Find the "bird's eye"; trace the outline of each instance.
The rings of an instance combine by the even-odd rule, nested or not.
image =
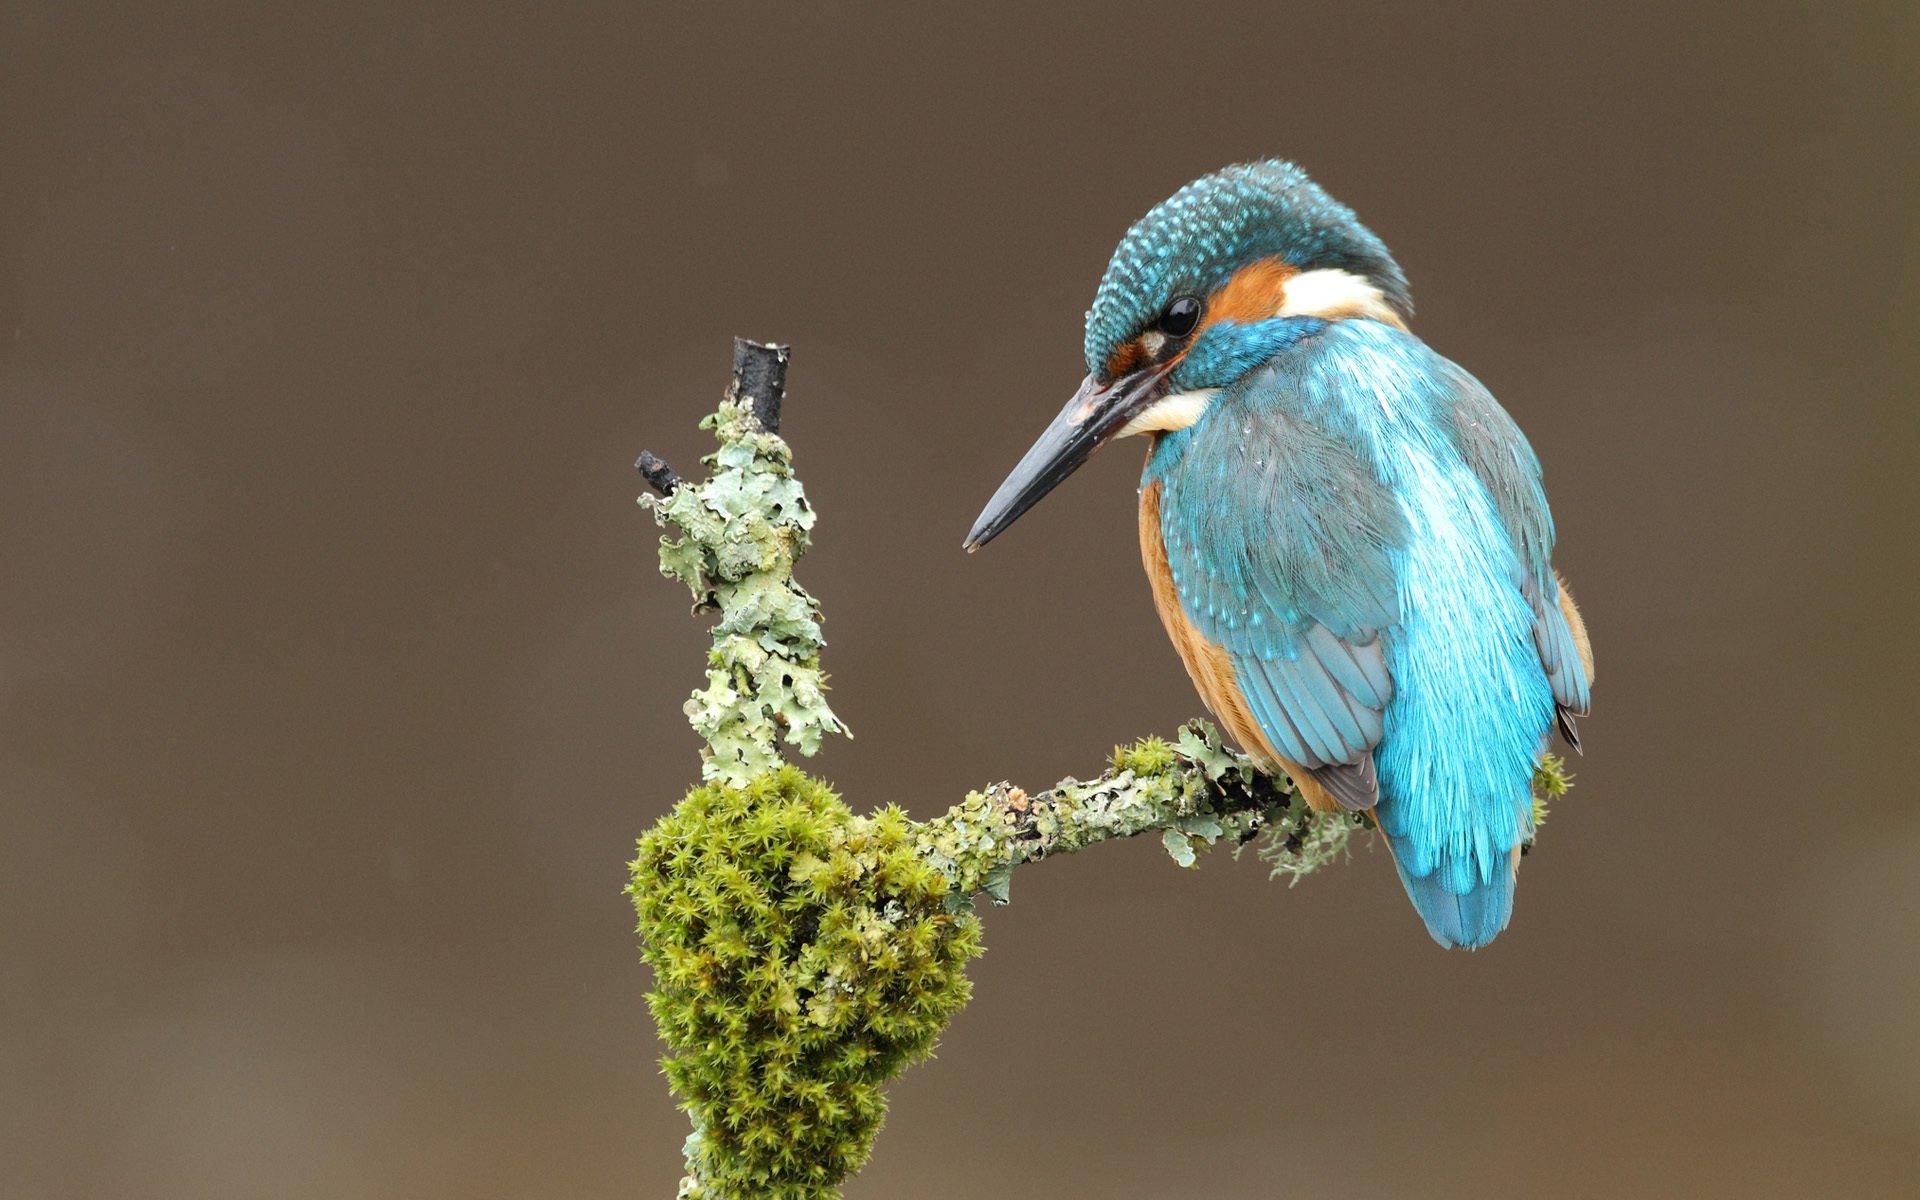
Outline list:
[[[1196,297],[1189,295],[1175,298],[1163,312],[1158,323],[1159,330],[1173,338],[1183,338],[1192,332],[1198,323],[1201,314],[1202,304]]]

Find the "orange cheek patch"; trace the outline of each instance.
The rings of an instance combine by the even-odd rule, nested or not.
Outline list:
[[[1265,320],[1275,315],[1285,301],[1285,282],[1297,273],[1297,268],[1277,258],[1270,258],[1247,265],[1238,271],[1211,296],[1201,328],[1223,321],[1247,324]]]
[[[1149,359],[1145,348],[1137,338],[1117,348],[1107,363],[1107,378],[1117,379],[1146,364]]]
[[[1278,258],[1269,258],[1252,263],[1240,269],[1208,298],[1203,319],[1186,341],[1189,346],[1211,325],[1222,321],[1249,324],[1272,318],[1286,302],[1286,280],[1299,273],[1297,268]],[[1107,378],[1116,379],[1149,364],[1151,357],[1142,342],[1137,338],[1116,349],[1106,364]]]

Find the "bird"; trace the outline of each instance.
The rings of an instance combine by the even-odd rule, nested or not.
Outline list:
[[[1556,536],[1537,456],[1512,418],[1478,380],[1413,334],[1409,281],[1383,241],[1290,161],[1271,159],[1229,166],[1182,187],[1131,227],[1115,249],[1085,318],[1085,380],[993,495],[963,543],[970,552],[989,543],[1109,441],[1139,435],[1148,440],[1139,494],[1140,547],[1156,610],[1204,705],[1262,770],[1284,773],[1314,811],[1359,813],[1382,834],[1401,882],[1434,941],[1447,948],[1481,949],[1510,924],[1520,853],[1534,831],[1532,779],[1556,729],[1578,751],[1577,718],[1588,714],[1595,665],[1584,618],[1551,561]]]

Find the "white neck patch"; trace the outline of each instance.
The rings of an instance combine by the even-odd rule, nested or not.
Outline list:
[[[1189,427],[1199,419],[1220,389],[1206,388],[1166,396],[1135,415],[1115,436],[1126,437],[1146,432],[1171,432]]]
[[[1402,329],[1407,328],[1400,315],[1389,305],[1380,289],[1361,276],[1337,268],[1325,268],[1298,273],[1284,282],[1284,301],[1276,316],[1302,316],[1335,319],[1351,317],[1371,318]]]

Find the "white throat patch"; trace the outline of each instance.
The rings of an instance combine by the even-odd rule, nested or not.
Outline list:
[[[1334,319],[1349,317],[1371,318],[1402,329],[1406,327],[1401,317],[1386,301],[1380,289],[1362,277],[1340,269],[1324,268],[1299,273],[1286,280],[1284,302],[1276,316],[1304,316]]]
[[[1165,396],[1136,415],[1118,432],[1117,437],[1127,437],[1146,432],[1171,432],[1189,427],[1199,419],[1218,392],[1219,388],[1206,388]]]

